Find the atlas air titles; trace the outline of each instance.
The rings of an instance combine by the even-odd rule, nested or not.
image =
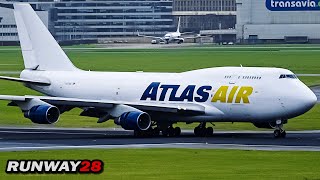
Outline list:
[[[250,104],[249,96],[253,93],[253,87],[249,86],[221,86],[215,91],[213,91],[213,87],[209,85],[205,85],[198,87],[195,85],[187,85],[184,89],[181,85],[173,84],[162,84],[159,82],[152,82],[145,90],[143,94],[140,99],[141,100],[161,101],[165,101],[166,97],[169,96],[167,101],[172,101],[181,102],[185,101],[190,102],[205,102],[209,99],[211,92],[213,92],[211,102],[216,103],[216,102],[225,103],[239,103]],[[181,95],[176,96],[179,89],[183,89]]]

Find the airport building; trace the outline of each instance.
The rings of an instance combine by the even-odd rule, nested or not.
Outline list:
[[[172,14],[172,0],[127,0],[115,1],[111,0],[97,1],[86,0],[88,1],[50,0],[43,1],[31,0],[24,0],[24,2],[28,2],[33,5],[36,9],[47,11],[48,17],[48,26],[51,33],[55,36],[56,40],[61,41],[92,40],[102,38],[136,36],[138,30],[141,34],[152,35],[162,35],[166,32],[174,30],[176,26],[174,23],[174,18]],[[11,17],[10,24],[15,25],[13,14],[7,15]],[[0,14],[5,14],[8,10],[4,8],[0,8]],[[13,36],[10,40],[17,40],[17,34],[9,34]],[[17,31],[16,30],[12,30],[13,33]],[[9,39],[6,34],[6,39]]]
[[[5,8],[1,8],[0,6],[0,45],[16,45],[19,40],[17,32],[16,24],[13,11],[12,9]],[[48,27],[49,21],[48,16],[48,12],[46,11],[37,11],[37,13],[40,18],[45,25],[47,27]]]
[[[230,34],[220,34],[216,31],[212,32],[207,30],[218,30],[234,29],[236,21],[236,9],[235,0],[122,0],[118,1],[110,0],[83,0],[79,1],[59,0],[0,0],[0,2],[9,3],[17,1],[29,2],[36,10],[42,10],[40,14],[41,19],[45,19],[46,24],[50,31],[59,42],[71,42],[85,40],[112,39],[124,37],[135,37],[138,30],[141,34],[159,36],[171,31],[175,31],[178,17],[181,16],[181,30],[185,32],[193,32],[198,33],[203,30],[208,34],[214,37],[215,41],[221,41],[227,37],[230,39]],[[17,42],[18,38],[13,15],[12,10],[4,8],[0,8],[0,14],[4,22],[0,29],[4,33],[0,39],[1,42],[5,41],[6,43]],[[231,34],[231,39],[235,39],[235,34]]]
[[[15,1],[22,1],[31,3],[35,9],[42,10],[38,12],[39,15],[56,39],[61,42],[91,41],[96,42],[101,39],[110,40],[117,38],[135,38],[134,41],[142,39],[136,38],[137,31],[146,35],[160,36],[165,34],[166,32],[175,31],[178,17],[181,16],[181,31],[198,33],[214,37],[212,42],[221,42],[258,43],[291,42],[320,42],[320,9],[291,9],[288,7],[280,7],[279,2],[285,0],[267,0],[263,1],[251,0],[122,0],[118,1],[112,0],[81,0],[76,1],[64,0],[0,0],[1,3],[11,3]],[[0,44],[9,44],[18,42],[18,37],[12,10],[0,7]],[[303,0],[292,0],[298,2]],[[271,7],[276,5],[279,5],[279,7]]]
[[[302,1],[294,0],[295,7],[291,7],[292,3],[287,3],[286,1],[278,0],[266,0],[262,1],[252,0],[237,0],[237,22],[236,26],[238,42],[247,43],[293,43],[320,42],[320,8],[313,8],[311,3],[309,7],[300,7]]]
[[[235,26],[236,22],[236,0],[174,0],[173,5],[173,15],[177,17],[177,16],[181,16],[181,26],[183,29],[183,31],[200,33],[206,35],[212,36],[214,42],[235,41],[236,37],[236,33],[234,33]]]

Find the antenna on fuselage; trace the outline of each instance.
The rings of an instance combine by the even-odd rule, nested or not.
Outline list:
[[[240,66],[241,67],[243,67],[241,63]]]

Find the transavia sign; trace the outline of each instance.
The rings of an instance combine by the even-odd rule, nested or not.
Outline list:
[[[320,9],[320,0],[266,0],[266,7],[271,11],[319,11]]]

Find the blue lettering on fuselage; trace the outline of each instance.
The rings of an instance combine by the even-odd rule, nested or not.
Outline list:
[[[164,101],[168,94],[168,92],[170,92],[169,99],[169,101],[181,101],[194,102],[192,101],[200,102],[204,102],[208,100],[209,96],[209,92],[212,88],[213,87],[208,85],[204,86],[200,86],[197,90],[195,85],[190,85],[186,86],[180,96],[177,96],[177,91],[179,90],[180,86],[181,85],[163,84],[160,87],[160,82],[152,82],[146,89],[140,99],[141,100],[149,100],[147,99],[154,101]],[[157,97],[159,89],[162,89],[160,95],[158,100]],[[195,96],[195,92],[196,90],[196,94]]]

